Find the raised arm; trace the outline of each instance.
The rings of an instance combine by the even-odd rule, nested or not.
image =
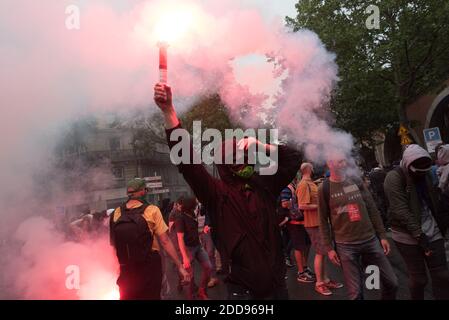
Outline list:
[[[189,143],[188,147],[189,154],[188,158],[188,163],[181,163],[177,164],[179,171],[192,189],[199,201],[207,206],[210,206],[216,203],[217,187],[219,180],[212,177],[204,167],[202,164],[193,164],[194,152],[192,144],[189,136]],[[178,143],[182,143],[183,137],[188,136],[187,132],[176,131],[179,130],[183,130],[172,102],[172,95],[171,88],[167,85],[157,83],[154,88],[154,100],[163,113],[164,117],[167,138],[169,147],[171,151]],[[186,150],[181,147],[177,153],[181,158]]]
[[[157,83],[154,88],[154,99],[156,103],[163,113],[164,117],[165,127],[167,129],[171,129],[177,127],[180,123],[178,118],[174,107],[172,101],[172,94],[171,87],[161,83]]]

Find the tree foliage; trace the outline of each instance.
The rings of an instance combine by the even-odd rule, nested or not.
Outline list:
[[[192,134],[193,121],[200,120],[203,131],[209,128],[213,128],[219,130],[222,134],[224,136],[225,129],[230,129],[236,127],[231,120],[228,110],[222,102],[218,94],[215,94],[210,96],[202,97],[198,102],[193,105],[191,109],[182,115],[181,120],[185,128]]]
[[[300,0],[296,5],[297,17],[286,17],[287,25],[296,31],[306,27],[317,33],[329,50],[336,53],[340,80],[334,95],[331,108],[336,117],[338,126],[352,133],[359,141],[372,145],[374,133],[384,131],[399,121],[405,125],[410,126],[405,110],[407,106],[420,96],[440,89],[444,81],[449,78],[449,38],[447,32],[449,28],[449,0],[371,0],[367,1],[353,0]],[[375,5],[380,9],[379,22],[379,29],[371,29],[367,27],[375,16],[368,6]]]

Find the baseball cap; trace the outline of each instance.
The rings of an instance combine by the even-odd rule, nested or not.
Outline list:
[[[280,196],[280,200],[283,201],[288,201],[292,199],[292,194],[291,190],[287,187],[283,189]]]
[[[145,180],[144,180],[140,178],[135,178],[128,181],[127,186],[127,192],[129,193],[136,192],[142,190],[146,188],[146,185]]]

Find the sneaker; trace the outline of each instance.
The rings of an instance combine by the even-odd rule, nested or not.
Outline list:
[[[293,267],[294,267],[294,266],[291,261],[290,259],[286,258],[285,261],[286,266],[290,268]]]
[[[324,283],[326,287],[328,287],[330,289],[338,289],[343,287],[343,284],[341,283],[336,282],[332,280],[328,280],[330,281]]]
[[[204,288],[200,288],[198,291],[196,298],[199,300],[210,300],[207,294],[205,289]]]
[[[332,295],[332,291],[329,289],[325,283],[315,284],[315,291],[325,296],[329,296]]]
[[[307,267],[303,270],[305,270],[304,272],[308,274],[308,276],[315,280],[316,280],[316,276],[309,267]]]
[[[211,288],[215,286],[219,283],[219,279],[217,278],[213,278],[215,277],[211,278],[210,279],[207,286],[209,287],[207,288]]]
[[[311,283],[315,282],[315,278],[314,280],[309,274],[308,275],[305,271],[301,273],[298,273],[297,280],[298,282],[307,283]]]

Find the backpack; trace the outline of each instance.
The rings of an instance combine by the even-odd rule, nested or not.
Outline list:
[[[432,214],[443,236],[444,236],[449,226],[449,194],[442,191],[439,187],[434,187],[430,192],[434,191],[434,195],[437,203],[436,204],[437,207],[432,209]],[[407,177],[401,167],[397,167],[393,169],[393,170],[399,173],[402,182],[405,186],[407,190],[408,187]],[[387,196],[386,198],[387,212],[389,212],[390,208],[390,204]]]
[[[153,236],[143,215],[145,210],[150,205],[144,204],[138,208],[130,209],[126,208],[126,203],[121,206],[120,205],[121,215],[118,220],[114,222],[114,214],[111,214],[110,223],[110,231],[111,243],[115,248],[120,265],[133,265],[140,264],[151,261],[152,252]]]
[[[298,202],[296,192],[296,186],[292,183],[290,183],[287,187],[290,191],[292,196],[291,201],[292,199],[292,206],[290,210],[289,211],[289,216],[291,220],[296,221],[300,221],[298,222],[304,221],[304,214],[303,210],[300,210],[298,206]]]

